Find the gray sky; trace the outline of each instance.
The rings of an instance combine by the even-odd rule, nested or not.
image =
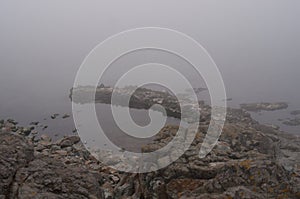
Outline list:
[[[137,27],[154,26],[169,28],[186,33],[202,44],[208,51],[219,67],[224,79],[229,97],[232,96],[244,101],[251,99],[261,100],[266,96],[271,99],[288,99],[292,101],[300,101],[298,89],[300,73],[300,27],[299,23],[300,15],[300,1],[296,0],[236,0],[218,1],[214,0],[200,1],[139,1],[100,1],[50,0],[46,1],[32,0],[23,1],[3,0],[0,3],[0,100],[2,108],[30,101],[41,106],[52,106],[43,104],[43,100],[57,100],[71,87],[77,70],[86,55],[99,43],[108,37],[121,31]]]

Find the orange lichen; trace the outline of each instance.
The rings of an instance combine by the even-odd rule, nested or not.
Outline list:
[[[175,190],[180,193],[180,192],[185,191],[187,190],[192,191],[202,186],[203,184],[203,180],[193,179],[175,179],[177,180],[172,180],[168,185],[168,189]]]
[[[245,160],[241,162],[240,161],[240,166],[248,170],[249,169],[251,168],[251,160],[247,159],[248,160]]]

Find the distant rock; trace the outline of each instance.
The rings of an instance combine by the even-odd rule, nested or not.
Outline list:
[[[289,119],[285,121],[281,122],[284,124],[288,126],[299,126],[300,124],[300,118],[292,118],[294,119]]]
[[[69,114],[65,114],[61,117],[64,119],[69,118],[71,116]]]
[[[194,92],[197,94],[201,93],[201,92],[209,90],[206,88],[200,87],[198,88],[188,89],[184,90],[189,93]]]
[[[232,101],[234,99],[230,98],[225,98],[227,99],[223,99],[223,101]]]
[[[248,103],[240,104],[240,107],[245,110],[254,112],[265,111],[272,111],[284,109],[288,108],[288,104],[285,102],[279,102],[273,103],[264,102],[260,103]]]
[[[300,110],[293,110],[295,111],[291,111],[290,114],[293,115],[299,115],[300,114]]]
[[[31,122],[30,125],[32,125],[36,126],[40,123],[37,121],[33,122]]]
[[[51,114],[51,119],[56,119],[59,115],[60,114],[56,113],[52,115]]]

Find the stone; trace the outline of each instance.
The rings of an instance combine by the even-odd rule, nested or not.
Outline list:
[[[69,153],[67,151],[63,150],[57,150],[54,152],[62,156],[65,156]]]
[[[71,116],[69,114],[65,114],[61,117],[64,119],[69,118]]]
[[[299,126],[300,124],[300,118],[292,118],[294,119],[290,119],[282,122],[284,124],[288,126]]]
[[[58,145],[62,147],[63,148],[73,146],[73,145],[78,143],[79,141],[80,143],[80,138],[77,136],[71,136],[64,138],[60,141],[59,141]]]
[[[41,134],[41,139],[42,141],[51,142],[52,139],[47,135],[43,134],[42,136]]]
[[[291,111],[290,114],[293,115],[299,115],[300,114],[300,110],[293,110],[295,111]]]
[[[17,125],[19,123],[14,120],[12,119],[7,119],[7,122],[13,124],[13,125]]]
[[[30,135],[30,134],[32,130],[31,128],[25,128],[22,130],[22,134],[24,134],[26,136]]]
[[[59,115],[60,114],[56,113],[52,115],[51,114],[51,119],[56,119]]]
[[[31,122],[30,125],[32,125],[36,126],[40,123],[37,121],[33,122]]]

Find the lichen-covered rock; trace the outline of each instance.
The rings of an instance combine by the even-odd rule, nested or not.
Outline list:
[[[16,173],[16,181],[18,184],[18,189],[17,198],[42,198],[42,196],[47,198],[75,198],[73,199],[82,198],[102,198],[102,191],[100,187],[100,183],[102,179],[101,175],[98,173],[94,173],[84,168],[77,166],[67,166],[63,163],[54,158],[44,157],[30,162],[28,166],[21,169]]]
[[[9,133],[0,133],[0,196],[7,198],[10,197],[15,179],[16,174],[19,169],[27,165],[33,158],[33,147],[29,145],[25,138],[17,135],[13,135]]]
[[[34,156],[34,148],[25,137],[8,133],[0,133],[0,198],[22,198],[26,199],[37,198],[103,198],[103,192],[100,186],[103,180],[101,173],[86,167],[84,158],[75,158],[73,154],[52,152],[47,148],[51,148],[52,145],[44,149],[50,151],[46,157],[43,153]],[[69,164],[67,164],[61,159],[69,160]]]

